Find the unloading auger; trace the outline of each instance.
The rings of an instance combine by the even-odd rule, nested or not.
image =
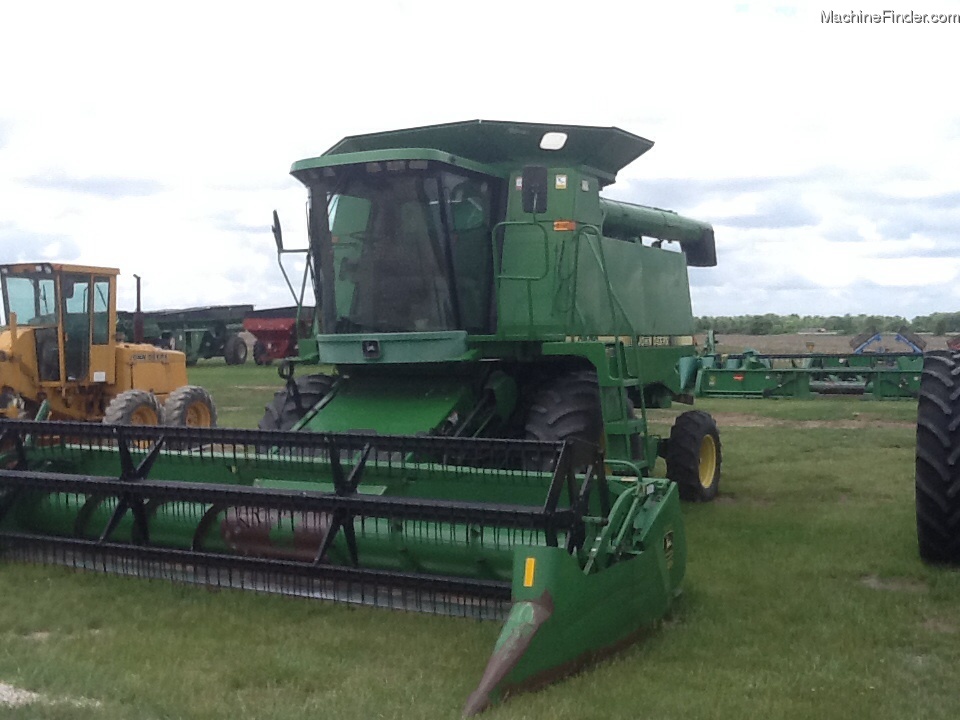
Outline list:
[[[306,254],[302,288],[312,289],[315,302],[294,296],[313,328],[298,338],[298,355],[279,364],[283,383],[256,430],[8,422],[0,428],[0,550],[7,556],[124,573],[505,621],[484,676],[463,710],[470,716],[517,690],[538,686],[630,641],[666,613],[683,577],[687,549],[678,500],[709,501],[719,492],[722,447],[714,418],[698,409],[679,414],[667,438],[650,432],[646,410],[692,400],[698,364],[686,267],[717,264],[713,228],[673,212],[603,199],[598,192],[653,143],[615,128],[473,121],[345,138],[320,157],[298,161],[291,170],[309,192],[309,241],[306,249],[285,249],[277,216],[273,220],[279,260],[292,251]],[[298,367],[319,363],[336,367],[331,374],[295,374]],[[665,459],[666,478],[654,477],[658,456]]]

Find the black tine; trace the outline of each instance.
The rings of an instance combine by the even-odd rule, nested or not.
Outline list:
[[[136,476],[136,472],[127,442],[126,438],[120,427],[116,427],[116,436],[117,440],[121,466],[121,471],[120,478],[124,480],[128,480],[132,479]]]
[[[129,507],[128,497],[124,495],[118,499],[118,502],[110,518],[99,539],[101,543],[106,541],[116,529],[123,516]]]
[[[146,545],[150,544],[149,534],[148,517],[142,497],[136,497],[129,500],[128,504],[134,517],[135,527],[140,533],[140,540],[142,544]]]
[[[152,446],[147,454],[139,464],[134,472],[134,477],[129,479],[142,479],[146,477],[156,460],[165,441],[165,436],[161,436]]]
[[[330,524],[320,544],[314,560],[314,565],[320,565],[325,555],[329,549],[339,529],[342,522],[342,513],[338,511],[333,513],[330,520]]]
[[[353,518],[348,516],[342,524],[343,532],[345,537],[352,566],[355,568],[359,567],[357,544],[354,527],[352,522]]]

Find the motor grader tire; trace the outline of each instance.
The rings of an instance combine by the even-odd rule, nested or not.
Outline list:
[[[552,379],[537,391],[530,405],[525,422],[525,437],[530,440],[549,441],[561,441],[573,438],[587,441],[598,445],[602,442],[603,424],[599,387],[595,370],[582,370],[564,373]],[[551,456],[538,463],[540,470],[551,470],[555,457]]]
[[[217,414],[215,404],[209,393],[203,387],[188,385],[176,389],[168,396],[163,408],[163,424],[169,426],[204,427],[217,427]]]
[[[916,512],[919,553],[924,562],[939,564],[960,565],[960,456],[960,351],[938,351],[925,354],[918,401],[915,480]]]
[[[718,428],[712,416],[703,411],[695,410],[680,414],[672,427],[665,454],[667,477],[677,485],[682,501],[707,502],[714,500],[719,491],[722,456],[721,445]]]
[[[333,377],[321,374],[313,374],[295,378],[297,397],[285,387],[277,392],[270,404],[266,405],[264,415],[258,424],[258,428],[262,430],[288,430],[302,419],[304,415],[329,393],[335,381]]]
[[[225,360],[228,365],[242,365],[247,361],[248,349],[246,343],[243,338],[236,334],[231,334],[226,339],[224,343],[224,350],[223,355]]]
[[[163,411],[160,403],[154,394],[148,391],[137,389],[122,392],[111,400],[106,409],[102,422],[111,425],[163,425]]]

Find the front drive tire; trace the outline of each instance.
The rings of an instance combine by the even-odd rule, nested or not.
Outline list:
[[[596,372],[592,370],[582,370],[563,373],[544,384],[534,396],[529,408],[525,423],[525,437],[530,440],[547,441],[562,441],[572,438],[583,440],[599,445],[602,441],[603,425],[599,388]],[[553,470],[554,456],[532,460],[538,470]]]
[[[697,502],[708,502],[714,499],[719,491],[722,458],[721,445],[718,428],[712,416],[703,411],[694,410],[680,414],[672,427],[665,455],[667,477],[676,483],[682,500]]]
[[[951,351],[939,351],[925,354],[918,401],[915,479],[917,531],[920,558],[928,563],[960,565],[960,445],[960,353]]]
[[[122,392],[112,399],[106,408],[102,423],[113,425],[161,425],[163,421],[163,411],[160,403],[154,394],[144,390],[134,389]]]
[[[296,387],[299,397],[299,405],[294,395],[288,394],[287,387],[277,391],[271,403],[266,406],[264,415],[257,427],[262,430],[289,430],[298,422],[324,397],[329,393],[335,381],[330,375],[314,374],[295,378]]]

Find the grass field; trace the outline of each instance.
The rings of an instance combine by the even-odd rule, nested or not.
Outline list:
[[[485,715],[492,720],[520,718],[841,718],[956,718],[960,713],[960,573],[925,567],[917,558],[913,503],[914,403],[837,398],[812,401],[710,400],[698,404],[719,419],[725,456],[721,498],[709,505],[685,506],[690,548],[685,591],[671,616],[644,640],[608,662],[539,693],[521,696]],[[42,701],[15,707],[0,705],[0,718],[455,718],[479,678],[499,630],[495,624],[386,611],[71,572],[59,568],[0,565],[0,699],[5,685],[38,693]],[[253,427],[280,383],[273,368],[201,365],[191,370],[191,381],[212,389],[223,425]],[[665,432],[676,410],[652,412],[653,423]]]

